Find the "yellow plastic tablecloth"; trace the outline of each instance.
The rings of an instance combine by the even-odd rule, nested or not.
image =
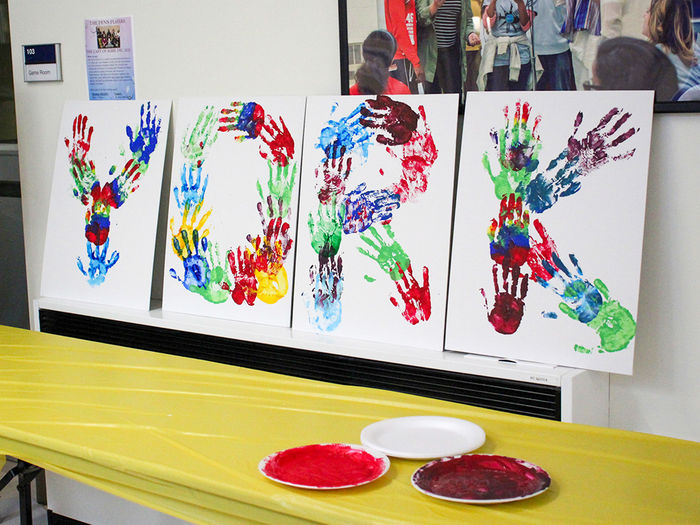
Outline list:
[[[700,523],[700,443],[651,435],[542,420],[382,390],[344,386],[0,326],[0,453],[14,456],[66,476],[195,523],[369,523]],[[392,459],[389,473],[372,484],[345,490],[309,491],[278,484],[263,477],[257,470],[259,460],[272,452],[304,444],[337,442],[359,443],[362,428],[381,419],[413,415],[441,415],[469,419],[484,428],[488,439],[479,452],[518,457],[544,467],[553,478],[550,490],[526,501],[490,506],[478,506],[438,500],[417,492],[410,484],[411,473],[426,461]]]

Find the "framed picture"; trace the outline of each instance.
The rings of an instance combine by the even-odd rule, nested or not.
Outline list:
[[[341,87],[342,94],[357,93],[372,94],[372,77],[380,74],[379,85],[392,86],[386,93],[396,93],[397,81],[405,85],[405,92],[416,93],[459,92],[463,99],[468,91],[633,90],[655,90],[654,112],[700,112],[700,0],[600,0],[587,13],[569,12],[570,3],[580,7],[583,3],[570,0],[524,0],[525,10],[521,14],[514,0],[339,0]],[[520,57],[520,69],[512,73],[509,51],[505,54],[493,50],[496,37],[516,38]],[[580,27],[583,18],[590,28]],[[657,29],[670,26],[674,29]]]

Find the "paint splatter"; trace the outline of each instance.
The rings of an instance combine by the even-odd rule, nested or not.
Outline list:
[[[487,319],[497,332],[506,335],[511,335],[517,331],[521,323],[524,314],[525,306],[524,300],[528,290],[528,274],[522,274],[517,266],[511,269],[502,268],[498,265],[494,265],[492,271],[495,294],[493,308],[489,311],[485,290],[481,288],[481,293],[484,299],[486,309],[488,313]],[[499,269],[502,282],[502,286],[499,286]]]
[[[505,126],[497,131],[492,129],[491,136],[497,155],[500,171],[496,174],[492,169],[488,153],[483,154],[482,163],[494,184],[494,190],[496,197],[500,199],[512,193],[523,193],[532,176],[539,164],[538,156],[542,146],[537,131],[541,118],[536,116],[531,128],[529,122],[531,109],[529,103],[516,101],[513,116],[512,126],[509,117],[509,107],[504,108]]]
[[[404,277],[401,268],[409,268],[410,264],[410,259],[402,247],[395,239],[395,235],[389,224],[383,224],[380,230],[374,227],[370,227],[368,231],[370,235],[364,234],[359,237],[372,251],[362,247],[358,247],[358,252],[377,262],[379,266],[384,272],[388,274],[393,281],[398,281]]]
[[[374,190],[366,191],[366,183],[362,182],[357,188],[348,193],[343,202],[343,233],[347,234],[360,232],[364,231],[376,222],[386,222],[391,220],[394,211],[400,207],[400,199],[397,194],[393,194],[388,190]]]
[[[401,302],[394,297],[390,297],[390,302],[396,307],[402,310],[402,315],[410,324],[415,325],[422,321],[429,321],[431,314],[431,297],[429,283],[429,271],[427,267],[423,267],[423,285],[420,284],[413,275],[413,271],[411,265],[404,271],[401,266],[401,262],[397,262],[398,269],[402,276],[402,280],[396,280],[395,284],[401,300]]]

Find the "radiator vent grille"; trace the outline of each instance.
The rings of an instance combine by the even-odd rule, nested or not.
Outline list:
[[[555,420],[561,420],[560,387],[551,386],[364,359],[181,331],[45,309],[39,309],[40,331],[49,333],[175,355],[196,358],[254,369],[341,384],[377,388],[412,394],[520,414]]]

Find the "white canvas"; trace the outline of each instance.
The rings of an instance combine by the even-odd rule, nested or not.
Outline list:
[[[49,297],[63,298],[147,310],[150,305],[151,286],[156,229],[171,104],[170,100],[142,101],[69,101],[65,103],[59,130],[46,233],[42,271],[41,295]]]
[[[452,95],[430,96],[356,97],[309,97],[307,105],[297,256],[297,277],[295,282],[293,324],[295,329],[440,351],[443,346],[450,228],[455,166],[457,97]]]
[[[290,326],[296,226],[305,102],[305,97],[269,97],[185,98],[178,102],[169,205],[163,293],[163,311],[172,311],[281,326]]]
[[[596,92],[470,93],[467,99],[456,203],[445,348],[452,350],[626,374],[632,374],[652,115],[652,92],[620,92]]]

